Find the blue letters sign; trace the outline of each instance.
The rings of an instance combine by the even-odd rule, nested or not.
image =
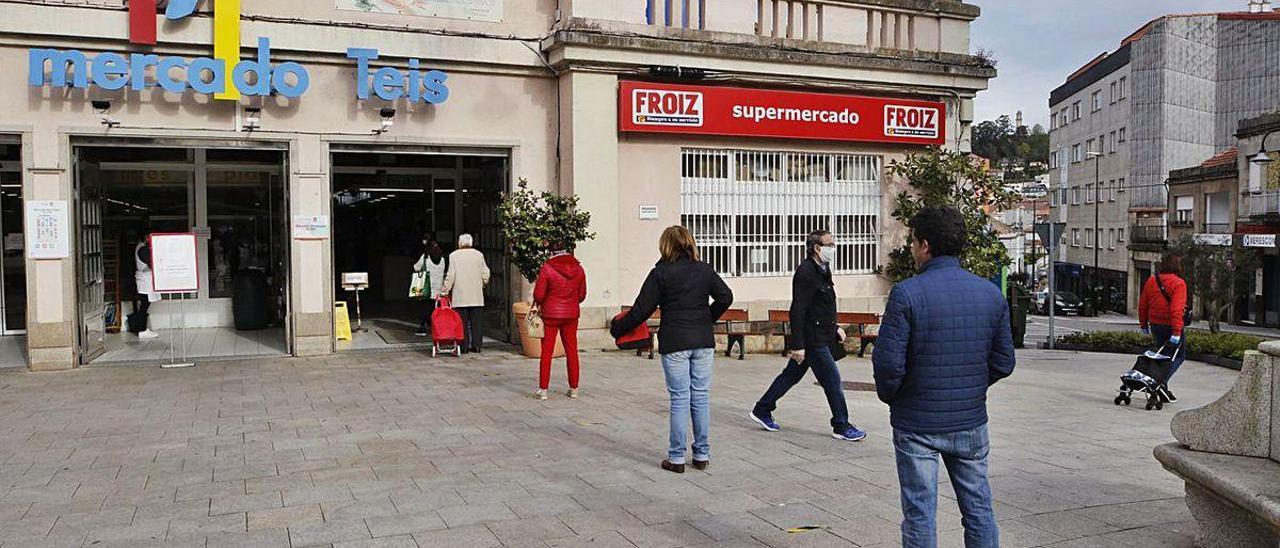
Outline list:
[[[244,96],[265,96],[276,94],[290,98],[300,98],[310,88],[310,75],[305,67],[295,61],[272,65],[269,39],[260,37],[256,58],[243,60],[229,70],[221,59],[202,57],[192,59],[137,53],[128,54],[105,52],[92,57],[79,50],[62,50],[35,48],[29,50],[29,85],[36,87],[52,86],[84,89],[93,86],[106,90],[128,89],[139,91],[158,86],[168,92],[182,93],[190,89],[202,94],[222,93],[228,78]],[[356,61],[356,95],[359,100],[368,100],[373,95],[387,102],[405,98],[412,102],[442,104],[448,99],[447,74],[438,70],[421,71],[418,59],[409,59],[407,72],[392,67],[370,68],[370,62],[379,58],[377,49],[350,48],[347,57]]]

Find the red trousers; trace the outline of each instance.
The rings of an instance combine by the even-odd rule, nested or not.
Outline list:
[[[560,319],[544,318],[544,336],[542,340],[541,347],[539,385],[541,390],[549,389],[552,357],[554,353],[557,335],[561,338],[566,354],[568,369],[568,381],[570,388],[578,389],[579,377],[579,359],[577,347],[577,339],[578,319]]]

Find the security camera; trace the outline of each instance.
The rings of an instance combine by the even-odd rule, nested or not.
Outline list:
[[[106,114],[111,106],[111,102],[103,100],[94,100],[90,103],[100,116],[102,125],[112,128],[120,126],[122,124],[117,120],[113,119]]]
[[[381,121],[378,129],[373,130],[373,134],[377,135],[386,134],[394,124],[393,119],[395,116],[397,111],[393,108],[382,108],[380,111]]]

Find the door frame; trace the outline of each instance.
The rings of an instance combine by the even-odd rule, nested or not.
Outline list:
[[[510,192],[515,186],[513,165],[516,159],[516,146],[485,146],[385,145],[353,142],[331,141],[326,152],[329,169],[330,208],[333,208],[335,175],[340,174],[376,174],[379,170],[391,174],[423,174],[433,186],[436,180],[444,178],[454,179],[455,193],[465,194],[465,173],[472,170],[458,166],[449,168],[356,166],[336,166],[334,156],[338,154],[383,154],[455,157],[459,159],[467,157],[500,158],[505,160],[501,186],[503,192]],[[509,254],[504,251],[501,266],[507,286],[503,288],[504,300],[501,313],[506,319],[504,325],[510,326],[513,320],[509,306],[518,298],[517,292],[518,274],[513,275]],[[340,278],[335,258],[337,251],[337,241],[340,236],[335,229],[329,240],[331,262],[329,266],[335,280]],[[456,199],[454,237],[461,234],[459,225],[464,223],[463,199]],[[331,302],[337,302],[341,297],[336,281],[327,289],[331,292]],[[331,352],[339,353],[336,337],[331,337]],[[336,210],[330,209],[330,219],[336,218]]]
[[[77,310],[77,333],[83,336],[85,317],[79,308],[82,279],[82,267],[80,263],[80,236],[81,218],[79,188],[80,174],[80,149],[112,147],[182,149],[191,151],[191,160],[184,162],[165,161],[151,162],[102,162],[111,170],[159,170],[188,172],[188,218],[193,232],[202,218],[207,223],[207,177],[210,167],[204,156],[211,149],[250,150],[267,150],[281,153],[279,165],[220,163],[212,164],[215,171],[234,171],[239,170],[279,172],[283,209],[278,216],[283,229],[279,252],[283,258],[283,270],[278,277],[283,290],[284,310],[283,333],[285,354],[291,356],[296,353],[293,339],[292,258],[293,241],[289,229],[291,216],[289,158],[292,146],[289,141],[260,141],[187,138],[177,139],[117,139],[94,136],[78,138],[73,136],[70,145],[72,163],[73,209],[73,221],[77,234],[73,246]],[[204,282],[198,300],[205,302],[217,300],[208,298],[210,261],[200,260],[204,270],[199,273]],[[76,342],[77,364],[88,365],[103,352],[87,357],[79,335]],[[208,241],[200,243],[201,250],[206,258]]]
[[[23,148],[20,138],[9,139],[7,135],[0,135],[0,144],[16,144],[19,148],[19,159],[14,162],[0,162],[0,173],[18,173],[18,178],[20,207],[24,209],[25,216],[25,194],[22,160]],[[27,329],[10,329],[7,320],[8,294],[6,285],[8,281],[4,268],[0,267],[0,336],[10,336],[23,335],[27,334]],[[22,257],[24,270],[26,260],[25,243]],[[0,244],[0,254],[5,250]],[[0,211],[0,217],[4,213]],[[27,291],[24,286],[23,291]]]

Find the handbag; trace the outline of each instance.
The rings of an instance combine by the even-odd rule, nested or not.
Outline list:
[[[412,276],[409,291],[409,297],[413,299],[425,299],[429,297],[429,290],[430,286],[428,273],[425,271],[415,271]]]
[[[627,333],[615,340],[617,348],[623,350],[635,350],[648,349],[653,346],[652,337],[651,333],[646,322],[642,322]],[[623,312],[614,317],[613,322],[620,321],[627,313]]]
[[[1191,301],[1191,293],[1188,288],[1187,293],[1187,299],[1183,314],[1183,322],[1184,326],[1190,326],[1193,320],[1192,315],[1193,307]],[[1154,276],[1157,287],[1162,296],[1171,306],[1173,302],[1161,279],[1160,274]]]
[[[541,315],[539,307],[535,302],[525,317],[525,333],[531,336],[540,336],[545,330],[545,323]]]

